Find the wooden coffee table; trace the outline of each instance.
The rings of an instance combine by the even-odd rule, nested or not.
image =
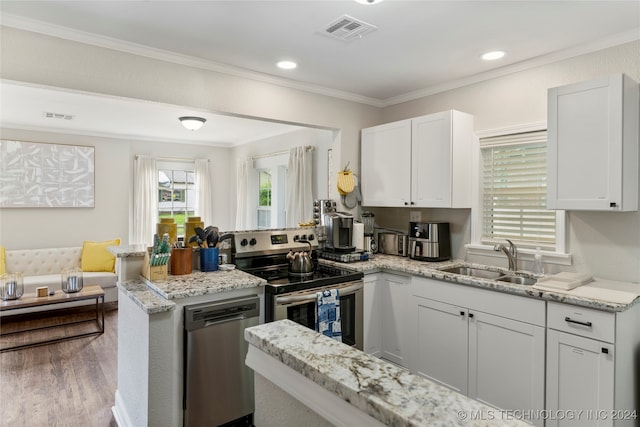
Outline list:
[[[81,291],[74,293],[65,293],[58,289],[53,296],[38,297],[34,294],[26,294],[21,298],[16,300],[0,301],[0,311],[5,311],[14,310],[31,307],[36,307],[51,306],[51,311],[55,310],[57,304],[86,300],[95,300],[95,318],[84,320],[68,322],[34,328],[22,329],[5,333],[0,333],[1,337],[33,331],[60,327],[75,324],[95,321],[99,330],[90,332],[86,332],[62,337],[31,342],[4,348],[0,348],[0,352],[8,351],[52,343],[87,336],[104,334],[104,317],[105,313],[104,304],[104,292],[99,285],[89,285],[84,287]]]

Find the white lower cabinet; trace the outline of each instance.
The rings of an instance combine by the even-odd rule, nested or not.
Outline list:
[[[382,291],[380,291],[382,284],[379,278],[381,274],[366,274],[364,278],[363,303],[363,351],[366,353],[376,357],[380,357],[382,349],[382,337],[381,333],[382,327],[382,314],[381,310],[382,304]]]
[[[408,339],[407,328],[409,319],[407,309],[410,293],[411,277],[385,273],[381,276],[382,282],[382,287],[380,288],[383,294],[381,310],[382,316],[382,352],[381,357],[387,360],[404,367],[407,367],[406,354],[407,356]]]
[[[408,341],[407,328],[408,319],[407,312],[407,307],[410,290],[411,279],[407,276],[385,273],[366,275],[364,279],[364,351],[371,355],[385,359],[406,368],[407,339]]]
[[[414,340],[409,358],[409,368],[413,372],[501,410],[544,410],[545,346],[545,302],[423,278],[414,278],[410,316],[411,320],[410,338]],[[532,419],[534,425],[543,425],[543,419]]]
[[[547,410],[573,416],[548,420],[546,426],[640,426],[639,412],[640,386],[638,372],[640,341],[640,305],[636,304],[621,312],[607,312],[564,304],[548,302],[546,401]]]
[[[547,421],[547,426],[613,426],[613,419],[597,419],[600,413],[611,414],[614,407],[614,372],[613,349],[611,344],[549,329],[547,336],[548,347],[547,384],[547,409],[554,412],[559,411],[575,411],[584,416],[561,420],[556,419]]]

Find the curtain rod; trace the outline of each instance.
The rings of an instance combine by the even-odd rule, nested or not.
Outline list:
[[[188,158],[168,157],[156,157],[148,156],[155,160],[166,161],[190,162],[193,162],[198,159]],[[137,160],[140,156],[140,154],[136,154],[135,157]],[[208,163],[211,159],[207,159]]]
[[[285,150],[281,151],[267,154],[257,155],[251,157],[252,160],[269,157],[287,154],[291,153],[290,152],[290,150]],[[305,147],[306,151],[313,151],[315,147],[310,145]]]

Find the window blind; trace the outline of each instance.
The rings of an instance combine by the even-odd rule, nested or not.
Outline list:
[[[556,245],[556,213],[546,209],[546,131],[524,133],[484,138],[480,140],[482,163],[482,242],[491,244],[509,239],[525,247],[538,247],[554,250]]]

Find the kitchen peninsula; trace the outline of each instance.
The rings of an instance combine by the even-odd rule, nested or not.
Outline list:
[[[238,270],[206,272],[194,271],[191,275],[175,276],[169,275],[167,280],[151,282],[139,276],[146,249],[141,247],[111,247],[111,251],[117,258],[119,299],[118,308],[118,378],[114,407],[112,411],[119,426],[170,426],[183,425],[183,341],[184,331],[183,312],[186,305],[210,302],[231,298],[250,296],[258,296],[262,302],[264,280]]]
[[[523,426],[528,424],[517,419],[507,411],[500,411],[398,367],[317,333],[288,320],[283,320],[245,329],[245,337],[250,344],[247,364],[266,380],[256,379],[256,424],[288,426],[299,425],[300,416],[282,416],[284,410],[291,410],[291,400],[297,399],[329,421],[326,425],[346,426],[359,425],[425,426],[436,425],[487,426]],[[273,397],[278,395],[279,387],[291,396],[287,405],[278,406],[282,401]],[[303,412],[306,420],[322,425],[312,412]]]

